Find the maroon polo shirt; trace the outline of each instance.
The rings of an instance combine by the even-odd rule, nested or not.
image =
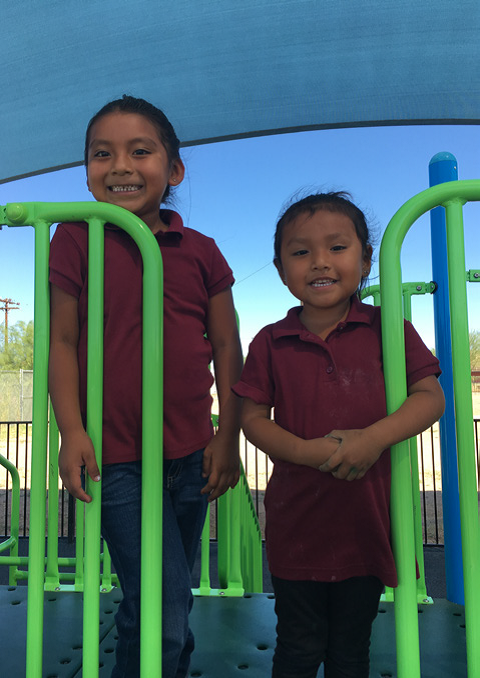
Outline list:
[[[236,394],[273,408],[275,420],[281,427],[304,439],[323,437],[334,429],[364,428],[387,415],[382,361],[380,312],[378,308],[364,304],[352,296],[352,305],[346,321],[341,323],[323,340],[306,329],[299,320],[300,308],[291,309],[285,319],[265,328],[253,339],[240,381],[233,387]],[[309,467],[276,460],[265,498],[267,551],[271,573],[278,577],[291,580],[340,581],[351,577],[372,575],[381,579],[385,585],[395,586],[397,581],[394,561],[390,543],[389,501],[390,497],[390,453],[386,450],[362,480],[351,482],[343,481]],[[428,376],[440,374],[438,361],[424,344],[411,324],[405,322],[407,378],[409,386]]]
[[[211,344],[205,337],[209,299],[233,284],[233,274],[213,239],[183,226],[181,217],[173,211],[164,210],[161,217],[169,226],[168,231],[156,233],[156,238],[162,252],[164,271],[164,457],[180,458],[204,447],[212,438],[210,390],[213,380],[209,367],[212,357]],[[108,224],[105,228],[104,360],[103,433],[103,463],[132,461],[141,458],[141,362],[142,328],[142,260],[137,246],[127,233]],[[78,351],[81,408],[84,418],[86,409],[87,285],[88,255],[88,226],[84,223],[59,224],[52,240],[50,255],[50,282],[78,299],[79,325],[80,329]]]

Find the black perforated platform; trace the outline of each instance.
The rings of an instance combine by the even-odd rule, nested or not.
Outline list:
[[[275,619],[272,594],[255,594],[242,598],[196,598],[190,621],[196,636],[196,649],[192,662],[190,677],[210,678],[269,678],[275,635]],[[433,606],[421,606],[419,613],[422,659],[422,678],[466,678],[464,608],[438,599]],[[45,608],[44,625],[45,630],[43,678],[81,678],[82,606],[82,594],[57,592],[45,594]],[[2,678],[24,678],[25,671],[26,587],[9,588],[0,586],[0,650]],[[371,678],[396,678],[394,624],[394,613],[392,604],[382,604],[373,630],[371,660]],[[119,591],[101,595],[100,658],[100,678],[109,678],[113,662],[115,641],[114,612],[121,598]]]

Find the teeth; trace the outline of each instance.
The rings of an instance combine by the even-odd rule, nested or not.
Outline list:
[[[112,186],[110,187],[113,192],[128,192],[138,190],[141,188],[139,185],[126,185],[122,186]]]
[[[312,286],[317,287],[328,286],[334,284],[335,281],[333,280],[323,280],[325,281],[316,280],[311,283]]]

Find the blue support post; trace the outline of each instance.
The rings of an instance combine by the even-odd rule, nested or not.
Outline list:
[[[452,346],[450,328],[450,316],[448,280],[447,242],[445,212],[444,207],[437,207],[431,211],[432,271],[433,279],[439,287],[433,297],[434,305],[436,354],[440,361],[442,372],[440,382],[445,394],[446,405],[445,412],[440,421],[441,458],[442,462],[442,494],[447,594],[447,599],[457,604],[464,605],[463,567],[462,554],[457,453],[452,361]],[[458,179],[457,159],[447,151],[434,155],[429,164],[429,174],[430,186]]]

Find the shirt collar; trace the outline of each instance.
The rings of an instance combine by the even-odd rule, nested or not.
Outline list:
[[[180,238],[183,238],[185,229],[183,223],[182,217],[178,213],[173,210],[167,209],[162,209],[160,212],[162,219],[164,223],[168,224],[168,231],[160,231],[155,235],[163,237],[170,235],[175,235]]]
[[[162,217],[162,221],[168,225],[168,231],[159,231],[156,236],[160,235],[161,236],[174,235],[179,238],[183,238],[185,229],[183,223],[182,216],[173,210],[167,209],[161,209],[160,213]],[[124,230],[119,227],[110,223],[106,223],[105,226],[108,230]]]
[[[299,317],[302,307],[295,307],[289,310],[286,317],[277,323],[276,323],[272,333],[273,339],[275,339],[286,336],[290,336],[306,334],[311,334],[300,321]],[[374,320],[375,310],[373,306],[361,303],[356,294],[351,297],[351,306],[348,314],[346,320],[338,324],[344,326],[355,323],[372,325]]]

